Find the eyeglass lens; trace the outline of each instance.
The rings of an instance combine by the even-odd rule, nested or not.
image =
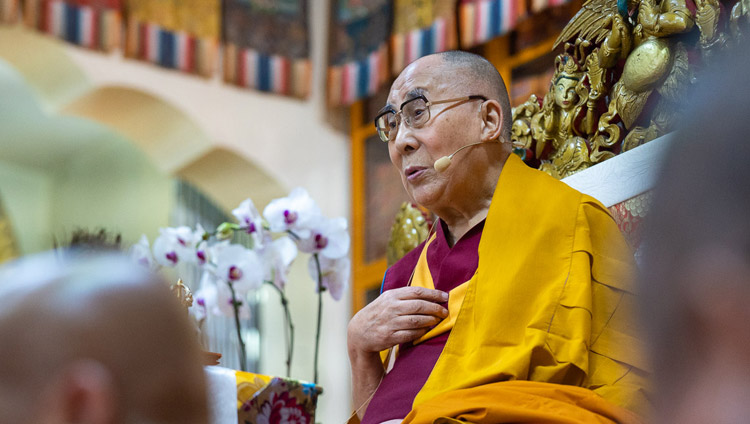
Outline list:
[[[390,112],[385,113],[378,117],[376,123],[376,127],[379,135],[382,141],[387,141],[395,139],[401,119],[399,115],[403,115],[407,125],[413,128],[418,128],[425,124],[429,119],[429,108],[423,98],[418,97],[403,104],[402,108],[400,113]]]

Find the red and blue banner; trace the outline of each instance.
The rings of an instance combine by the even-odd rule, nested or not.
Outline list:
[[[110,51],[119,46],[121,26],[120,0],[26,0],[24,7],[24,19],[27,25],[74,44],[95,50]]]
[[[218,0],[126,0],[127,10],[127,31],[125,49],[126,56],[146,61],[163,67],[208,77],[212,75],[216,68],[218,45],[220,4]]]
[[[483,43],[491,39],[502,35],[514,29],[519,18],[525,14],[524,0],[462,0],[459,9],[460,43],[462,48],[466,49]]]
[[[309,47],[308,14],[307,0],[280,0],[273,2],[262,0],[224,0],[222,15],[223,19],[222,37],[225,46],[223,56],[224,81],[243,87],[306,99],[310,92],[312,75]]]
[[[349,105],[360,99],[375,94],[390,76],[388,61],[388,48],[392,24],[392,0],[373,0],[366,2],[358,0],[332,0],[332,7],[329,39],[328,102],[332,105]]]
[[[397,74],[413,61],[423,56],[456,48],[456,39],[455,0],[429,0],[425,1],[397,0],[394,16],[394,30],[391,38],[392,64],[392,73]]]

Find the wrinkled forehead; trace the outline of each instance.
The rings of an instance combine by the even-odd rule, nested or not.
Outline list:
[[[451,94],[452,84],[452,79],[447,77],[442,59],[435,57],[425,57],[409,65],[399,76],[392,85],[388,98],[386,107],[390,107],[397,111],[403,102],[423,94],[428,99],[436,99],[445,97]]]

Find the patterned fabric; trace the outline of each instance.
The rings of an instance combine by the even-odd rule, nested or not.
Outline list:
[[[459,11],[460,39],[461,47],[465,49],[472,47],[509,32],[515,27],[518,20],[525,12],[525,2],[521,0],[461,0]]]
[[[653,196],[651,190],[641,194],[612,206],[609,209],[619,228],[635,253],[636,261],[640,262],[641,252],[642,229],[641,227],[644,219],[647,213]]]
[[[267,376],[237,371],[236,375],[238,392],[238,424],[314,424],[318,395],[322,393],[322,389],[313,384],[289,379],[275,378]]]
[[[286,0],[271,2],[267,0],[224,0],[222,33],[225,46],[224,55],[224,80],[229,83],[264,91],[304,98],[309,95],[311,83],[311,69],[309,49],[308,9],[306,0]]]
[[[455,49],[457,44],[456,37],[455,0],[395,0],[394,23],[394,30],[391,38],[392,58],[392,73],[397,74],[413,61],[423,56],[443,51]]]
[[[163,67],[175,69],[208,77],[212,75],[216,66],[219,31],[220,7],[220,0],[126,0],[127,26],[127,34],[125,50],[126,56],[150,62]]]
[[[392,23],[392,0],[373,0],[366,2],[359,0],[333,0],[331,14],[328,83],[328,100],[331,105],[348,105],[359,99],[374,94],[388,78],[387,49]]]
[[[6,23],[11,24],[16,22],[18,17],[19,9],[19,0],[0,0],[0,23]]]
[[[26,0],[24,4],[24,18],[26,25],[67,41],[87,48],[109,52],[119,45],[121,28],[121,0]]]

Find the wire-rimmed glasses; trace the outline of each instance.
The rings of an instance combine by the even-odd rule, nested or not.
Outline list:
[[[375,120],[375,125],[380,139],[385,142],[395,140],[402,118],[406,124],[412,128],[420,128],[426,124],[430,118],[430,105],[454,102],[462,102],[477,99],[487,101],[486,97],[479,95],[473,95],[437,101],[428,101],[423,94],[403,102],[398,113],[392,109],[386,110],[378,115]]]

